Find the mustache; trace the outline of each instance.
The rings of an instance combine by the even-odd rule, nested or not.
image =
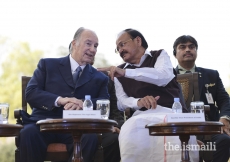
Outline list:
[[[194,55],[190,52],[186,52],[183,56],[189,55],[193,56]]]
[[[123,51],[120,53],[120,57],[121,57],[125,56],[123,55],[129,52],[126,51]]]

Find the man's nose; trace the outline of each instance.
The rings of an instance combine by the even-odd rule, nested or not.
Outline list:
[[[187,45],[185,51],[191,51],[190,47],[188,46]]]
[[[119,48],[118,52],[121,54],[123,52],[123,48],[121,48],[123,47]]]
[[[97,48],[93,46],[91,46],[90,49],[90,51],[96,53],[97,52]]]

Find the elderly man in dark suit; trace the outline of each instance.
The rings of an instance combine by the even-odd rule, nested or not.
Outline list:
[[[177,73],[182,74],[190,72],[199,72],[199,84],[200,100],[206,104],[210,105],[210,112],[208,117],[210,121],[219,121],[225,124],[223,128],[223,134],[216,135],[212,136],[211,142],[216,142],[216,150],[213,155],[213,162],[227,162],[229,158],[230,136],[229,128],[230,115],[230,111],[229,96],[224,87],[220,78],[219,74],[217,70],[207,69],[199,67],[196,67],[195,63],[197,56],[198,45],[196,40],[192,36],[184,35],[177,38],[174,43],[173,48],[173,53],[175,57],[178,61],[178,65],[176,68]]]
[[[83,28],[79,28],[75,34],[72,43],[72,51],[70,55],[62,58],[53,58],[41,59],[26,89],[26,99],[33,109],[31,116],[24,116],[24,127],[21,131],[20,136],[20,156],[22,162],[40,162],[44,161],[47,147],[49,143],[59,142],[67,145],[67,148],[70,153],[73,146],[72,136],[68,134],[48,133],[40,132],[39,127],[35,124],[39,120],[49,118],[62,118],[63,110],[81,110],[82,108],[85,95],[91,95],[91,98],[94,105],[94,110],[96,107],[96,100],[103,99],[109,99],[108,88],[107,90],[108,81],[108,77],[94,68],[90,65],[97,51],[98,43],[98,36],[91,30]],[[84,134],[81,140],[82,151],[84,162],[91,162],[96,150],[98,146],[98,139],[96,134]]]

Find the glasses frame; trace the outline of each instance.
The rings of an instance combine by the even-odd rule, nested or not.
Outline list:
[[[127,42],[128,42],[134,39],[135,38],[130,38],[126,41],[122,42],[121,41],[115,49],[115,53],[117,53],[118,55],[120,48],[123,48]]]

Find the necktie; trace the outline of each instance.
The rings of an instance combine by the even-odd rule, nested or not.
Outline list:
[[[80,66],[78,66],[75,71],[73,75],[73,80],[76,85],[78,79],[79,79],[80,74],[82,70]]]

